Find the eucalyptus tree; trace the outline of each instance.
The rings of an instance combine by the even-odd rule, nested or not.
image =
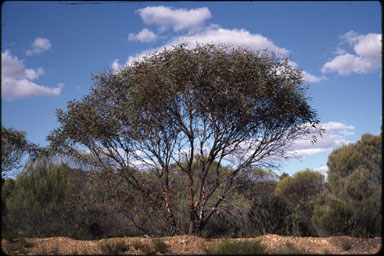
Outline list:
[[[328,157],[328,179],[329,188],[324,192],[315,205],[314,214],[312,218],[313,223],[322,235],[327,235],[331,234],[357,236],[362,237],[373,237],[381,234],[382,220],[382,135],[364,134],[360,140],[355,143],[351,143],[334,150]]]
[[[285,151],[292,141],[313,132],[319,123],[316,112],[309,106],[301,71],[290,66],[287,59],[282,59],[267,51],[257,52],[239,47],[232,48],[221,45],[198,45],[192,48],[182,44],[151,55],[124,67],[118,72],[108,70],[94,76],[94,84],[90,93],[78,101],[69,101],[66,111],[56,110],[60,127],[51,132],[48,137],[53,148],[63,153],[81,157],[81,150],[91,154],[93,163],[97,166],[112,170],[126,179],[156,210],[166,224],[170,235],[184,232],[176,223],[172,204],[169,199],[172,186],[170,178],[175,165],[189,178],[186,186],[188,215],[186,219],[189,234],[200,232],[229,193],[236,178],[247,168],[274,166],[277,158],[285,157]],[[198,160],[198,169],[192,164]],[[212,175],[208,183],[207,176]]]
[[[21,166],[20,162],[23,156],[27,151],[27,147],[28,143],[26,139],[26,135],[25,132],[16,130],[11,128],[6,128],[2,126],[1,135],[1,162],[2,176],[9,172],[13,169]]]
[[[1,131],[1,168],[2,178],[9,174],[11,171],[24,166],[23,161],[24,157],[28,156],[32,162],[36,160],[38,156],[43,154],[47,154],[46,149],[28,141],[26,138],[26,132],[22,131],[11,128],[7,128],[2,126]]]

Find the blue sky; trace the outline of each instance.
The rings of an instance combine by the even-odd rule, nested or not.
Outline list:
[[[46,136],[57,126],[55,108],[65,108],[69,100],[78,99],[89,93],[92,75],[109,68],[117,69],[144,55],[180,42],[222,43],[246,46],[255,50],[267,48],[289,58],[292,65],[303,70],[304,78],[308,87],[307,96],[311,98],[310,104],[318,113],[326,133],[314,146],[303,140],[295,142],[288,153],[299,159],[282,162],[281,171],[291,173],[308,168],[326,173],[327,158],[330,152],[341,145],[359,140],[364,133],[380,134],[382,124],[381,21],[381,7],[379,1],[344,2],[150,2],[115,2],[92,4],[69,4],[72,2],[23,2],[9,1],[2,4],[2,125],[26,131],[28,140],[47,147]]]

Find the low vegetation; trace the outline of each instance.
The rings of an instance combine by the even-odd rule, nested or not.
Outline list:
[[[293,244],[289,242],[288,241],[285,245],[285,247],[281,249],[278,253],[279,254],[293,255],[306,254],[304,251],[298,248]]]
[[[154,246],[155,251],[158,252],[162,253],[162,254],[166,253],[168,247],[166,243],[163,241],[159,239],[152,239],[152,242]]]
[[[113,241],[115,242],[108,241],[104,241],[99,243],[99,247],[104,255],[118,255],[122,254],[128,250],[129,250],[129,246],[124,243],[126,242],[122,241]]]
[[[260,242],[256,241],[233,241],[231,242],[227,240],[222,241],[211,245],[206,249],[206,254],[218,255],[252,255],[265,254],[265,247],[260,244]]]

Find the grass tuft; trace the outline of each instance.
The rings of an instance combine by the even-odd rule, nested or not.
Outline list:
[[[280,250],[278,253],[279,254],[286,254],[293,255],[302,254],[306,254],[305,252],[298,248],[293,245],[292,243],[288,242],[285,244],[285,248]]]
[[[207,254],[222,255],[248,255],[265,254],[265,247],[261,245],[259,241],[238,241],[230,242],[227,240],[225,240],[218,243],[215,243],[209,246],[206,251]]]
[[[346,238],[341,238],[341,246],[344,251],[347,251],[351,249],[352,248],[352,244],[351,240],[350,240]]]
[[[117,241],[115,242],[107,241],[108,240],[104,241],[99,244],[99,248],[100,248],[103,254],[108,255],[118,255],[123,253],[128,250],[129,250],[129,246],[124,243],[126,242],[122,241]]]
[[[167,250],[168,246],[167,245],[164,241],[157,239],[153,239],[152,242],[154,245],[155,251],[158,252],[162,253],[163,255]]]

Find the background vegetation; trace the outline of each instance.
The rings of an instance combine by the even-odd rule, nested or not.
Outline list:
[[[285,173],[279,176],[270,171],[256,169],[248,170],[254,174],[244,173],[237,179],[232,192],[218,209],[200,235],[204,237],[247,237],[271,233],[280,235],[313,236],[347,235],[357,237],[373,237],[381,235],[381,136],[365,134],[360,141],[335,150],[330,154],[328,164],[328,178],[325,182],[323,174],[306,169],[290,176]],[[28,164],[15,179],[2,179],[2,234],[4,238],[65,236],[77,239],[92,239],[125,236],[140,236],[144,235],[159,236],[168,235],[164,225],[151,205],[143,201],[140,194],[119,176],[107,171],[93,171],[69,167],[70,163],[64,163],[52,158],[39,157],[33,164]],[[175,190],[170,203],[174,205],[176,220],[188,218],[188,210],[183,205],[182,187],[186,181],[178,172],[176,167],[173,180]],[[150,179],[151,173],[143,173],[144,178]]]
[[[192,49],[183,44],[154,54],[123,68],[119,72],[107,71],[96,75],[90,93],[77,101],[69,101],[66,110],[57,109],[59,127],[51,132],[47,138],[50,143],[50,148],[41,148],[27,141],[24,132],[2,127],[2,231],[5,237],[25,236],[32,237],[67,236],[80,239],[123,236],[192,234],[207,237],[229,236],[234,237],[254,236],[270,233],[282,235],[309,236],[340,234],[365,237],[377,236],[381,230],[381,197],[382,163],[381,136],[365,135],[357,143],[344,146],[330,154],[328,164],[329,170],[326,182],[322,174],[307,169],[297,172],[291,177],[285,173],[279,176],[270,171],[279,165],[276,159],[286,158],[285,153],[291,142],[304,137],[316,142],[317,136],[322,133],[316,111],[311,108],[306,97],[301,71],[289,65],[289,60],[279,58],[270,52],[255,52],[241,47],[231,48],[220,45],[199,45]],[[7,172],[21,166],[25,166],[15,180],[3,177]]]

